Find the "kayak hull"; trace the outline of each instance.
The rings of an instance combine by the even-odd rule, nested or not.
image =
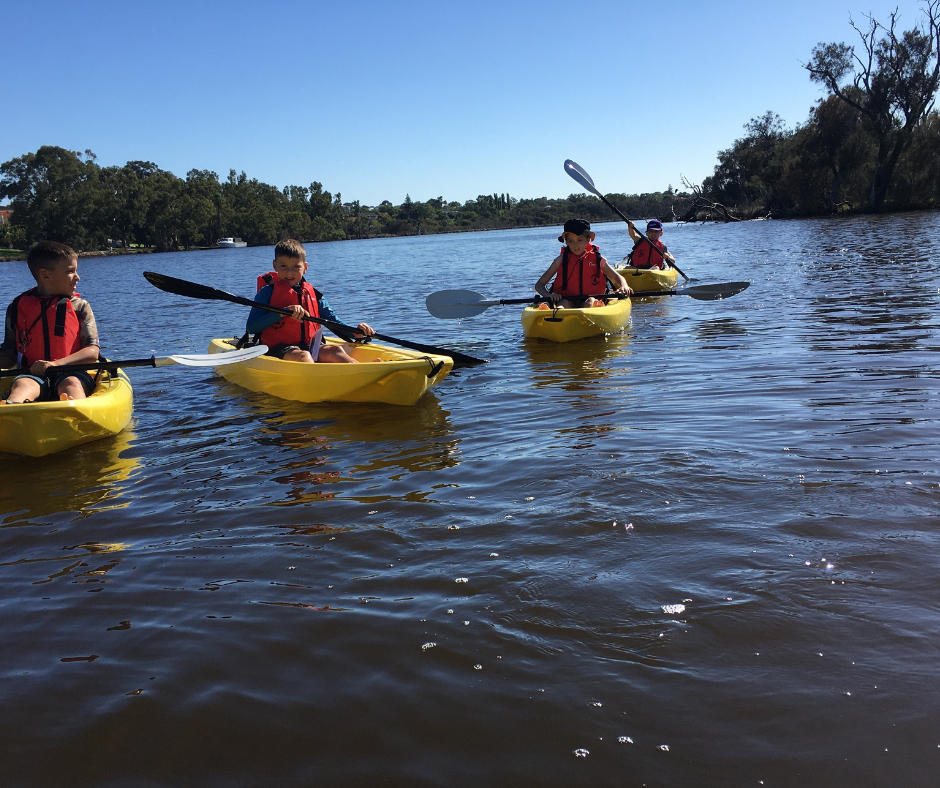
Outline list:
[[[63,451],[88,442],[115,435],[127,427],[133,412],[133,392],[130,382],[122,370],[115,373],[103,372],[92,395],[82,400],[58,401],[0,405],[0,451],[26,456],[39,457]]]
[[[453,367],[453,360],[447,356],[433,355],[371,343],[362,344],[348,343],[327,337],[324,344],[343,347],[360,364],[290,362],[267,356],[215,368],[217,373],[229,381],[244,388],[284,399],[308,403],[329,402],[366,402],[410,406],[415,404],[423,394],[446,377]],[[230,350],[234,347],[235,339],[213,339],[208,347],[211,354]]]
[[[628,286],[636,292],[671,290],[676,288],[679,275],[675,268],[659,269],[640,269],[629,267],[621,267],[614,269],[625,278]]]
[[[612,333],[620,330],[626,326],[630,320],[631,302],[629,298],[613,299],[607,306],[587,309],[540,309],[529,307],[523,310],[521,318],[525,337],[541,338],[560,343]]]

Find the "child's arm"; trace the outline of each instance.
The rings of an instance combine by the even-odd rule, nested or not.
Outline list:
[[[547,290],[547,285],[557,272],[561,263],[561,256],[557,256],[552,263],[539,279],[535,286],[536,291],[542,296],[547,298],[554,303],[559,303],[562,299],[561,294],[552,293]]]
[[[32,364],[29,371],[34,375],[39,376],[43,376],[48,370],[59,366],[89,364],[97,362],[99,354],[99,349],[97,345],[90,345],[81,349],[70,355],[54,361],[39,360]]]
[[[15,340],[15,329],[13,314],[12,303],[6,313],[4,338],[0,350],[0,368],[11,368],[15,366],[17,361],[17,356]]]
[[[351,331],[347,332],[333,331],[345,341],[354,341],[358,335],[372,336],[376,332],[366,323],[362,322],[358,324],[355,332]],[[326,298],[321,296],[318,300],[319,313],[323,319],[338,323],[343,323],[339,316],[334,312]]]
[[[602,270],[605,275],[615,286],[614,292],[628,294],[632,294],[633,290],[628,286],[626,281],[622,275],[621,275],[611,267],[606,259],[602,257],[601,261],[602,265]]]
[[[633,222],[628,220],[628,231],[630,236],[634,243],[638,243],[641,239],[640,235],[639,235]]]
[[[276,313],[254,307],[250,311],[246,324],[246,332],[250,334],[258,334],[277,323],[284,318]],[[254,301],[260,304],[269,305],[273,291],[273,287],[267,286],[261,289],[255,296]],[[303,312],[302,308],[297,305],[295,306]]]

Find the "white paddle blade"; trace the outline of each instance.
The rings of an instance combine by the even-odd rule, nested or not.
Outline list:
[[[594,194],[600,196],[600,195],[591,177],[576,163],[570,159],[565,161],[564,168],[569,176],[585,188]]]
[[[178,354],[156,358],[156,366],[162,366],[175,364],[198,367],[212,367],[241,362],[249,360],[265,354],[269,348],[265,345],[254,346],[220,353],[200,354],[192,354],[188,355]]]
[[[432,316],[443,319],[457,319],[479,315],[489,307],[498,303],[494,301],[487,301],[483,295],[474,291],[464,290],[444,290],[430,294],[426,299],[426,307]]]

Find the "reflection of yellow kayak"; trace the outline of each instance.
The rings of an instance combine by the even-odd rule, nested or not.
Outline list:
[[[349,343],[326,337],[325,344],[342,345],[360,364],[314,364],[285,361],[269,356],[262,356],[243,362],[218,367],[217,372],[226,379],[244,388],[286,399],[304,402],[379,402],[398,405],[414,405],[424,393],[446,377],[454,365],[451,357],[427,354],[370,343],[363,344]],[[216,339],[210,343],[209,352],[216,353],[231,350],[236,340]]]
[[[677,284],[679,275],[676,269],[671,267],[666,269],[638,269],[630,267],[622,267],[614,269],[625,278],[629,287],[636,292],[668,290],[674,289]]]
[[[521,319],[525,336],[543,338],[557,342],[566,342],[588,337],[612,333],[621,329],[630,321],[631,303],[629,298],[612,299],[607,306],[584,309],[539,309],[530,307],[523,310]]]
[[[133,392],[129,380],[121,370],[116,373],[102,372],[97,387],[90,397],[80,400],[25,403],[0,405],[0,451],[36,457],[44,456],[82,444],[119,433],[129,423],[133,409]]]

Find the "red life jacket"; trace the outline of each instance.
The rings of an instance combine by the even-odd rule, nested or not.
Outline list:
[[[598,247],[593,244],[588,244],[587,248],[582,256],[574,259],[567,246],[562,249],[561,255],[562,259],[560,267],[552,284],[551,291],[565,297],[582,295],[587,296],[603,295],[607,290],[607,280],[602,268],[602,256]]]
[[[296,345],[304,349],[309,349],[319,328],[307,321],[299,321],[286,317],[261,332],[261,342],[271,347],[281,344]],[[311,317],[319,317],[317,291],[303,279],[300,292],[278,279],[272,283],[273,291],[269,305],[282,308],[297,304],[301,305]]]
[[[257,292],[267,285],[271,285],[279,280],[278,274],[274,271],[270,271],[257,277]]]
[[[34,289],[22,294],[14,301],[16,316],[16,344],[20,366],[28,369],[36,360],[56,361],[80,350],[80,322],[72,306],[71,296],[39,296]]]
[[[665,268],[663,253],[666,249],[665,245],[658,239],[649,243],[641,238],[635,245],[630,255],[630,266],[636,268],[648,269],[652,268],[661,269]],[[655,244],[656,250],[650,244]]]

